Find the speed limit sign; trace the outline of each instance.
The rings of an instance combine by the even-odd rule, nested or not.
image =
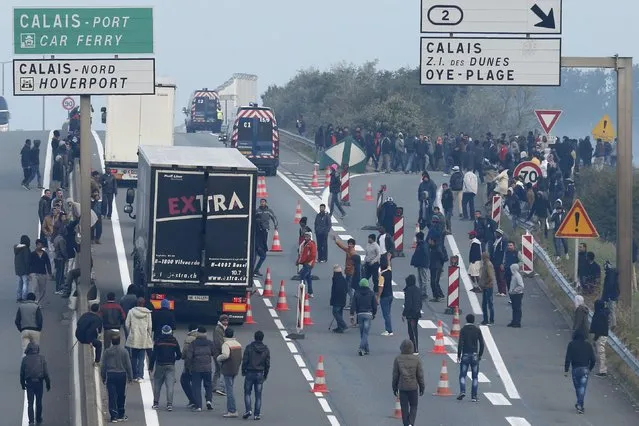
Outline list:
[[[521,177],[523,179],[523,183],[526,184],[531,183],[534,187],[542,176],[542,170],[538,165],[533,162],[529,161],[525,161],[517,165],[514,171],[514,177],[517,178]]]
[[[69,97],[65,97],[62,101],[62,105],[65,110],[70,111],[75,107],[75,102],[73,98]]]

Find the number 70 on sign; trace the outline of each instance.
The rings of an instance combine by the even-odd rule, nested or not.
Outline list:
[[[535,186],[540,178],[542,177],[542,170],[537,164],[530,161],[526,161],[519,164],[515,169],[513,174],[516,179],[521,178],[524,184],[525,185],[529,183]]]

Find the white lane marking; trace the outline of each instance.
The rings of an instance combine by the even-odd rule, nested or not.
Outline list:
[[[346,234],[342,234],[338,236],[343,240],[346,241],[353,238],[351,235]]]
[[[285,342],[289,342],[292,340],[287,337],[289,333],[288,332],[288,331],[284,329],[285,330],[280,330],[280,334],[281,334]]]
[[[336,232],[345,232],[345,228],[341,226],[332,226],[332,230]]]
[[[456,347],[456,342],[451,338],[447,336],[445,336],[443,337],[444,345],[447,346],[451,346]],[[433,341],[437,340],[436,339],[436,336],[432,336],[432,335],[430,336]]]
[[[297,354],[298,352],[298,351],[294,343],[290,342],[286,342],[287,346],[289,350],[292,354]]]
[[[278,316],[277,312],[273,309],[271,308],[267,310],[269,311],[269,312],[272,317],[273,318],[277,318]]]
[[[457,363],[457,354],[456,352],[452,353],[451,352],[447,353],[448,357],[455,363]]]
[[[327,417],[331,425],[332,426],[340,426],[340,423],[336,417],[337,416],[332,415],[328,415]]]
[[[437,327],[437,325],[431,320],[419,320],[418,323],[421,328],[430,329],[436,329]]]
[[[104,424],[103,411],[102,398],[101,379],[100,366],[94,366],[94,380],[96,384],[96,407],[98,414],[97,418],[98,426],[102,426]]]
[[[325,398],[321,397],[322,398],[318,398],[318,400],[322,408],[325,413],[331,413],[332,411],[330,407],[330,406]]]
[[[490,383],[490,381],[484,373],[480,372],[478,374],[478,382],[481,383]],[[454,353],[447,353],[448,357],[453,361],[453,363],[457,364],[457,354],[456,352]],[[471,380],[472,380],[472,376],[471,371],[468,371],[467,377]]]
[[[272,308],[272,302],[268,299],[264,298],[266,299],[263,299],[264,304],[269,308]]]
[[[519,417],[507,417],[505,418],[511,426],[531,426],[531,425],[525,418]]]
[[[259,280],[254,280],[254,285],[258,288],[262,288],[262,286],[261,282],[257,281]]]
[[[520,399],[520,395],[517,390],[498,349],[493,337],[489,330],[488,326],[480,326],[486,347],[490,354],[499,376],[501,378],[509,398],[514,399]]]
[[[121,230],[117,205],[117,201],[114,197],[111,223],[114,237],[114,243],[116,251],[121,283],[124,294],[125,293],[131,281],[127,261],[126,253]],[[145,422],[147,426],[159,426],[159,419],[156,411],[151,408],[153,401],[153,393],[151,383],[149,379],[147,361],[145,356],[145,365],[144,370],[145,380],[140,385],[140,392],[142,397]],[[100,160],[101,168],[104,169],[104,148],[101,139],[95,130],[91,130],[97,146],[98,153]]]
[[[302,368],[301,370],[303,374],[307,381],[312,382],[314,382],[314,379],[309,369],[307,368]]]
[[[493,405],[505,406],[509,406],[512,405],[504,395],[500,393],[493,393],[485,392],[484,395]]]
[[[306,364],[301,355],[297,354],[293,356],[295,357],[294,358],[299,368],[306,368]]]
[[[258,288],[257,291],[260,296],[262,296],[264,291],[262,288]]]
[[[280,319],[274,319],[274,322],[276,326],[279,330],[285,330],[285,328],[283,324]]]
[[[395,299],[404,300],[405,296],[403,291],[393,291],[393,295]]]

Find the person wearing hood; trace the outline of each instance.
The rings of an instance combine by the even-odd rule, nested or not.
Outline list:
[[[475,211],[475,206],[474,202],[478,189],[478,182],[477,177],[472,170],[468,170],[464,175],[462,193],[462,214],[464,219],[471,219]]]
[[[137,306],[130,310],[126,318],[125,326],[128,330],[129,335],[126,341],[126,347],[130,349],[132,362],[133,380],[139,383],[143,382],[144,370],[144,363],[145,353],[149,350],[153,348],[153,337],[152,314],[150,310],[145,307],[145,298],[138,298]],[[103,317],[107,316],[103,310]],[[105,336],[107,326],[105,324]]]
[[[510,288],[509,290],[510,300],[512,304],[512,321],[507,325],[508,327],[521,328],[522,309],[522,303],[524,291],[524,283],[523,278],[520,272],[520,263],[514,263],[510,265],[511,276],[512,275]]]
[[[101,368],[101,377],[103,382],[106,386],[108,394],[108,408],[110,415],[111,423],[124,422],[129,419],[125,414],[126,392],[127,382],[131,382],[133,378],[131,359],[128,352],[120,344],[120,336],[116,335],[111,338],[110,346],[104,351]]]
[[[394,165],[393,169],[396,171],[403,171],[406,164],[406,158],[407,154],[404,137],[403,133],[399,132],[395,141],[395,150]]]
[[[215,369],[212,379],[212,387],[216,393],[222,396],[226,396],[224,385],[221,381],[221,366],[217,359],[217,358],[222,352],[222,346],[224,342],[225,331],[229,324],[229,316],[223,313],[219,318],[213,333],[213,338],[214,352],[213,361]]]
[[[604,300],[600,299],[595,301],[594,306],[594,312],[589,332],[594,335],[594,343],[599,364],[598,372],[594,375],[602,378],[607,376],[606,353],[606,347],[609,331],[609,311]]]
[[[562,253],[567,261],[569,259],[568,248],[568,244],[566,239],[555,236],[565,218],[565,211],[561,199],[556,199],[554,210],[549,220],[550,223],[553,227],[553,241],[555,250],[556,260],[559,261],[561,259]]]
[[[584,402],[589,375],[596,363],[596,359],[592,345],[586,341],[586,336],[581,329],[576,329],[573,333],[573,338],[567,347],[564,366],[564,376],[567,377],[569,369],[572,366],[572,378],[576,396],[576,402],[575,407],[578,414],[584,414]]]
[[[189,324],[187,334],[183,343],[181,357],[184,361],[183,369],[180,378],[180,383],[188,401],[187,408],[194,408],[196,404],[193,397],[192,388],[192,376],[191,372],[192,366],[186,358],[186,354],[189,347],[196,338],[198,327],[196,324]]]
[[[18,330],[21,334],[22,345],[22,349],[25,350],[29,343],[34,343],[39,344],[41,331],[43,326],[43,318],[40,306],[36,301],[36,295],[32,292],[27,294],[25,301],[18,306],[15,319],[15,324]]]
[[[404,308],[402,314],[402,321],[406,320],[408,329],[409,338],[413,345],[415,355],[419,354],[418,322],[421,318],[422,304],[421,290],[416,285],[416,276],[412,274],[405,278],[406,287],[403,289],[404,295]]]
[[[441,201],[442,207],[444,211],[445,221],[445,228],[447,233],[451,233],[452,231],[451,221],[453,214],[454,196],[452,191],[449,187],[447,183],[443,182],[442,185],[442,190]]]
[[[393,299],[392,280],[392,272],[390,264],[383,269],[380,268],[377,293],[377,299],[381,308],[384,321],[385,330],[382,332],[382,336],[393,336],[392,320],[391,311]]]
[[[27,392],[27,401],[28,405],[27,410],[28,420],[30,425],[35,424],[33,420],[39,424],[43,423],[42,410],[43,384],[46,384],[47,391],[50,391],[51,385],[47,364],[45,357],[40,354],[40,348],[38,344],[30,342],[24,352],[25,356],[22,359],[20,371],[20,381],[22,390]],[[35,416],[34,413],[34,401],[35,403]]]
[[[30,238],[26,235],[22,235],[19,244],[14,245],[14,270],[17,277],[17,290],[16,299],[18,303],[26,299],[27,294],[29,287],[29,283],[30,247]]]
[[[352,325],[359,324],[360,332],[360,343],[358,353],[361,356],[369,354],[370,350],[369,348],[368,337],[372,321],[377,313],[378,304],[375,295],[369,286],[369,281],[362,278],[359,282],[359,287],[353,298],[350,308],[351,321]]]
[[[432,180],[428,172],[423,170],[422,175],[422,180],[418,188],[418,200],[420,203],[427,197],[430,206],[434,205],[437,197],[437,186]]]
[[[104,334],[104,345],[106,350],[110,345],[111,339],[114,335],[118,335],[122,326],[125,325],[126,316],[122,308],[115,300],[115,293],[109,292],[107,295],[107,301],[102,305],[100,310],[102,315]]]
[[[268,347],[263,342],[264,334],[260,329],[254,333],[254,341],[247,346],[244,352],[241,368],[242,376],[245,376],[244,385],[244,394],[245,412],[242,417],[245,420],[254,414],[254,420],[260,420],[261,412],[263,384],[267,379],[270,369],[270,352]],[[251,392],[255,389],[255,412],[252,411],[251,400]]]
[[[468,274],[472,283],[473,287],[472,291],[476,293],[481,293],[482,291],[479,285],[479,279],[481,270],[481,266],[482,246],[481,241],[477,238],[477,234],[474,230],[469,232],[470,245],[469,258]]]
[[[336,323],[336,327],[331,331],[342,334],[348,327],[343,318],[343,310],[346,305],[346,297],[348,290],[348,284],[342,272],[342,267],[336,264],[333,268],[333,273],[330,297],[330,304],[332,308],[332,313]]]
[[[238,340],[234,337],[234,329],[226,327],[225,331],[221,354],[217,356],[217,362],[220,363],[222,375],[224,379],[224,384],[226,392],[227,402],[227,412],[222,416],[225,418],[234,418],[238,417],[234,394],[234,382],[242,363],[242,347]]]
[[[23,179],[21,183],[23,188],[28,190],[32,189],[28,186],[28,182],[31,176],[31,139],[26,139],[24,144],[20,152],[21,164],[23,171]]]
[[[102,331],[102,319],[99,312],[100,308],[99,304],[95,303],[90,306],[90,311],[81,315],[77,322],[76,327],[75,336],[79,343],[92,345],[95,351],[95,364],[99,364],[101,359],[103,345],[99,338],[99,336]]]
[[[173,329],[168,325],[164,325],[161,330],[161,336],[155,341],[149,363],[149,373],[153,375],[153,409],[159,409],[159,403],[162,386],[166,384],[167,398],[167,411],[172,411],[175,379],[175,362],[181,359],[181,352],[179,344],[173,335]]]
[[[342,218],[346,217],[346,213],[343,208],[341,202],[341,177],[338,168],[337,164],[332,164],[330,167],[329,199],[329,214],[332,218],[334,212],[334,208],[337,207],[341,214]]]
[[[197,412],[202,412],[202,387],[204,385],[206,406],[209,411],[214,409],[212,401],[213,391],[211,376],[212,376],[212,359],[215,355],[214,343],[207,338],[207,329],[199,326],[196,337],[186,350],[185,362],[189,365],[191,373],[193,405],[192,411]]]
[[[416,239],[416,247],[411,259],[410,265],[416,268],[417,272],[417,277],[422,300],[426,300],[428,298],[427,289],[430,284],[430,276],[429,272],[430,262],[430,250],[428,245],[425,241],[424,232],[418,232],[415,237]]]
[[[411,340],[405,339],[400,346],[400,354],[395,359],[393,364],[392,383],[392,387],[394,395],[399,398],[401,409],[403,426],[409,426],[416,425],[416,421],[418,402],[418,391],[420,396],[424,395],[425,385],[423,367],[420,359],[412,353],[415,351]]]
[[[584,338],[587,338],[589,329],[589,308],[585,305],[583,296],[577,295],[574,300],[575,307],[575,311],[573,324],[572,331],[580,331]]]
[[[154,309],[152,313],[153,333],[153,339],[156,340],[162,336],[162,328],[166,325],[170,326],[173,331],[176,327],[176,322],[174,312],[170,308],[171,305],[169,299],[162,299],[159,310]]]
[[[461,218],[463,217],[462,210],[462,193],[464,181],[464,175],[460,170],[459,166],[454,166],[452,169],[452,173],[450,179],[450,188],[454,197],[455,204],[457,204],[459,216]]]

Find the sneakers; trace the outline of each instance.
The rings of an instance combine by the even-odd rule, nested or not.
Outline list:
[[[584,407],[582,406],[577,405],[579,404],[575,404],[575,406],[577,414],[584,414]]]
[[[252,415],[252,411],[248,411],[243,414],[242,418],[246,420],[247,419]]]
[[[364,351],[361,349],[358,350],[358,355],[361,356],[365,355],[364,354]]]
[[[604,378],[607,377],[607,373],[596,373],[595,376],[600,378]]]
[[[344,333],[344,330],[340,328],[336,328],[332,329],[332,331],[333,333],[342,334]]]
[[[118,422],[124,422],[128,421],[128,415],[127,417],[126,415],[122,417],[117,419]]]
[[[156,402],[154,402],[151,408],[155,410],[159,409],[159,404]]]
[[[255,421],[259,421],[261,418],[261,416],[259,415],[255,415],[254,418]]]
[[[190,410],[193,412],[201,412],[202,410],[202,408],[198,407],[194,407]]]
[[[238,417],[238,413],[236,412],[228,412],[222,415],[224,416],[222,417],[227,418],[236,418]]]
[[[464,399],[466,395],[464,394],[466,393],[461,393],[457,396],[457,400],[461,401],[462,400]]]
[[[481,324],[482,325],[486,326],[487,324],[488,326],[488,322],[486,321],[482,321]]]
[[[413,355],[415,356],[419,356],[419,352],[414,352]]]
[[[211,401],[206,401],[206,406],[208,411],[213,410],[213,405]]]
[[[393,336],[393,332],[392,332],[385,331],[381,333],[381,336]]]
[[[30,187],[28,185],[24,184],[20,185],[26,190],[30,190]]]
[[[172,410],[173,412],[173,408],[171,404],[167,404],[167,411],[171,412]]]
[[[117,423],[120,421],[117,419],[112,419],[111,418],[110,423]],[[30,425],[32,425],[35,423],[30,423]]]
[[[263,277],[263,275],[259,270],[255,270],[257,271],[254,271],[254,276],[261,277]]]
[[[188,403],[190,404],[187,404],[187,408],[188,408],[192,409],[196,407],[196,404],[192,403]]]
[[[473,397],[471,398],[471,402],[477,403],[478,401],[478,399],[476,395],[475,397]]]
[[[222,389],[219,389],[215,390],[216,393],[222,396],[226,396],[227,395],[225,391]]]

